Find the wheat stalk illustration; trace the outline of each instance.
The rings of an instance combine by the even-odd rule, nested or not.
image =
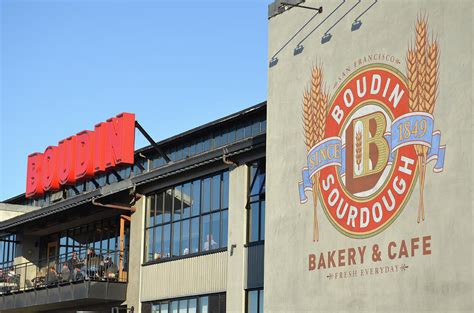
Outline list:
[[[410,112],[424,112],[433,114],[436,101],[438,84],[439,49],[437,41],[428,42],[427,33],[427,19],[422,17],[418,19],[415,27],[416,33],[415,48],[409,47],[406,60],[409,95],[409,108]],[[423,145],[413,145],[418,158],[418,163],[417,170],[419,174],[420,193],[417,222],[424,221],[424,187],[428,147]]]
[[[424,105],[422,110],[427,113],[433,114],[437,96],[438,80],[438,73],[439,53],[438,44],[435,40],[434,42],[430,43],[427,50],[427,63],[425,75],[424,86]],[[421,184],[420,189],[423,194],[425,181],[426,171],[426,166],[428,150],[428,146],[422,146],[422,161]],[[424,202],[421,208],[421,218],[424,222],[425,215],[424,209]]]
[[[317,67],[313,67],[311,75],[311,86],[309,90],[305,90],[303,97],[303,122],[307,152],[308,151],[324,138],[326,118],[327,114],[327,106],[329,97],[328,93],[322,90],[322,66]],[[318,195],[318,185],[319,173],[318,173],[312,177],[313,193],[314,220],[313,227],[313,241],[319,241],[319,234],[317,213]]]
[[[362,161],[362,133],[360,130],[356,132],[355,141],[357,142],[355,143],[356,149],[355,148],[356,163],[358,168],[360,171],[360,165]]]

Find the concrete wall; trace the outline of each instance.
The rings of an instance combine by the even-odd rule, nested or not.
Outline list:
[[[141,297],[141,301],[149,301],[195,295],[224,292],[226,288],[227,276],[227,257],[226,252],[220,252],[207,255],[187,258],[143,267],[142,272]]]
[[[22,234],[18,234],[17,239],[18,243],[16,247],[14,262],[15,265],[37,261],[39,255],[38,238],[33,236],[25,236]],[[0,203],[0,221],[4,221],[11,218],[39,209],[39,207],[35,207],[29,206]],[[16,270],[22,279],[20,281],[20,287],[23,287],[25,282],[24,277],[31,280],[36,274],[36,268],[32,266],[30,267],[22,267]]]
[[[265,254],[265,312],[467,312],[473,311],[473,193],[472,137],[473,1],[379,1],[360,18],[362,25],[358,30],[351,31],[352,23],[372,2],[362,1],[328,32],[333,35],[329,42],[321,43],[322,35],[358,1],[347,1],[303,42],[304,51],[294,56],[295,45],[343,1],[322,1],[308,0],[303,4],[315,7],[323,6],[323,13],[315,18],[290,44],[277,55],[278,63],[269,69],[267,140],[267,204]],[[302,103],[304,90],[310,86],[312,65],[323,66],[323,84],[332,96],[345,80],[364,65],[376,63],[388,64],[405,75],[407,50],[410,43],[414,43],[416,22],[420,14],[427,17],[429,40],[433,36],[438,40],[440,53],[438,99],[434,113],[436,129],[442,130],[441,142],[447,146],[444,172],[432,173],[433,163],[428,163],[424,189],[425,221],[417,223],[420,189],[419,179],[415,177],[413,192],[406,197],[407,202],[391,225],[379,233],[366,239],[354,239],[337,230],[330,221],[328,210],[323,209],[321,192],[318,208],[319,241],[313,243],[313,199],[310,191],[308,203],[301,204],[297,185],[302,179],[302,168],[306,162],[306,149],[302,121]],[[314,13],[314,11],[295,8],[269,19],[269,60]],[[349,249],[366,246],[365,261],[349,265],[347,258]],[[409,255],[389,259],[388,246],[392,241],[399,249],[404,239]],[[420,246],[425,236],[431,236],[428,254],[418,249],[411,253],[411,238]],[[326,265],[310,270],[309,257],[314,254],[318,263],[322,253]],[[380,248],[382,261],[372,259],[375,245]],[[370,61],[365,57],[376,54],[390,56]],[[339,267],[339,249],[346,258]],[[333,252],[335,266],[328,262]]]
[[[22,205],[16,205],[12,204],[0,203],[0,221],[4,221],[11,218],[39,209],[39,207],[26,206]]]
[[[141,197],[135,205],[136,211],[131,215],[130,232],[130,243],[129,252],[130,254],[127,293],[125,303],[129,308],[133,306],[136,312],[140,312],[141,308],[140,302],[141,270],[141,265],[143,261],[144,230],[145,208],[145,197]]]
[[[244,291],[245,275],[247,272],[245,259],[247,250],[244,246],[246,238],[245,228],[246,229],[245,207],[247,199],[247,194],[246,187],[248,184],[248,167],[244,165],[236,168],[230,172],[229,181],[230,185],[229,204],[229,216],[228,263],[226,305],[226,312],[243,312],[245,297]],[[229,254],[232,248],[232,255]],[[232,244],[236,247],[231,248]]]
[[[26,236],[21,233],[18,237],[19,243],[16,248],[16,256],[14,260],[14,264],[17,265],[26,263],[31,262],[31,264],[36,266],[22,266],[17,269],[17,274],[20,274],[21,279],[20,282],[20,288],[24,287],[26,281],[22,278],[25,278],[31,282],[32,279],[36,277],[37,271],[37,261],[39,257],[39,247],[38,243],[39,241],[38,237],[34,236]]]

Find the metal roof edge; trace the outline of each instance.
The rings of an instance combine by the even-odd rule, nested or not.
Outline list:
[[[196,127],[173,136],[156,142],[159,145],[164,145],[174,141],[178,140],[195,133],[203,131],[210,128],[216,127],[220,124],[224,123],[228,121],[236,119],[243,116],[266,108],[267,101],[266,100],[255,105],[242,110],[223,117],[218,119]],[[147,150],[153,150],[153,146],[149,145],[136,150],[135,154],[143,152]]]
[[[87,202],[93,199],[102,197],[117,193],[131,188],[135,185],[142,185],[156,180],[162,178],[171,176],[198,167],[221,160],[224,148],[227,149],[226,156],[232,156],[246,152],[258,147],[266,145],[266,133],[253,137],[247,138],[229,145],[218,148],[196,156],[178,162],[174,162],[168,165],[122,181],[82,194],[64,200],[28,213],[0,222],[0,231],[34,220],[38,218],[50,215]]]
[[[81,204],[101,195],[101,189],[97,189],[90,192],[79,195],[53,204],[49,206],[40,208],[37,210],[20,215],[1,222],[0,223],[0,230],[5,230],[23,223],[27,221],[33,220],[39,217],[50,215],[59,211],[65,210],[69,207]]]

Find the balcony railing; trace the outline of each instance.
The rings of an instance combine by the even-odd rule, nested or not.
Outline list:
[[[86,248],[82,248],[70,253],[55,256],[55,257],[40,259],[36,261],[17,264],[9,268],[0,269],[0,295],[3,295],[16,292],[46,288],[68,284],[72,284],[87,281],[124,282],[128,282],[128,251],[95,250],[93,254]],[[79,258],[80,255],[85,255],[84,259]],[[73,253],[78,256],[75,259]]]

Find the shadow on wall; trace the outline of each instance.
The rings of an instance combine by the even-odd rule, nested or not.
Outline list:
[[[294,33],[283,45],[283,46],[274,53],[269,62],[269,68],[273,67],[277,65],[279,60],[277,56],[282,51],[288,46],[290,42],[294,40],[317,16],[323,13],[323,7],[317,8],[305,6],[289,4],[283,2],[279,5],[284,7],[280,14],[284,13],[289,8],[300,8],[318,11]],[[304,49],[303,43],[346,3],[346,0],[342,0],[331,12],[297,43],[293,51],[293,55],[295,56],[302,53]],[[363,0],[358,0],[341,16],[326,30],[321,38],[321,44],[324,44],[330,41],[333,36],[331,31],[360,4]],[[354,20],[351,26],[351,31],[355,31],[361,28],[362,24],[361,17],[367,13],[378,1],[374,0],[371,4],[358,15]]]

